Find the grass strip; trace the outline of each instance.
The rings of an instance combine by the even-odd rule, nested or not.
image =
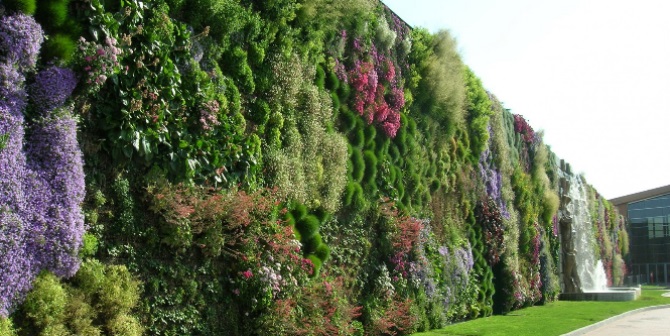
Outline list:
[[[531,335],[540,335],[545,336],[560,335],[635,309],[658,305],[670,304],[670,297],[665,297],[661,295],[669,290],[663,287],[653,286],[643,286],[641,296],[637,301],[619,302],[561,301],[557,301],[540,306],[535,306],[514,311],[506,315],[498,315],[454,324],[441,329],[412,334],[416,336],[459,335],[477,336],[510,335],[518,336]]]

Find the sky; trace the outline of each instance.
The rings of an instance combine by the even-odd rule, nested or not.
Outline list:
[[[382,0],[385,4],[412,26],[426,28],[432,32],[447,29],[455,38],[463,60],[483,82],[484,87],[495,95],[511,112],[523,115],[534,129],[544,131],[544,140],[559,157],[570,163],[573,172],[582,173],[601,195],[610,199],[663,186],[670,184],[670,1],[662,0],[542,0]]]

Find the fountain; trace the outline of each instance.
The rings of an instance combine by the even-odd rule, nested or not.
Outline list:
[[[593,228],[590,218],[586,186],[580,176],[571,174],[569,165],[561,161],[560,178],[560,191],[559,226],[561,246],[561,267],[562,293],[559,299],[566,300],[628,301],[637,299],[640,295],[640,288],[607,288],[607,278],[602,261],[597,259],[593,251],[593,247],[595,243]]]

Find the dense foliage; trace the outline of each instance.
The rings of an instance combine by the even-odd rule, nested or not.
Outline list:
[[[461,59],[450,33],[413,29],[377,0],[124,0],[13,0],[0,3],[0,318],[2,335],[253,335],[401,335],[557,299],[559,291],[559,244],[557,222],[560,168],[558,160],[524,118],[505,109]],[[609,282],[618,284],[624,276],[628,239],[621,216],[591,187],[588,204],[596,238],[594,251],[606,266]]]

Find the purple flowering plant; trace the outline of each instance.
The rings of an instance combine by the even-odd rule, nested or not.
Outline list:
[[[40,49],[41,45],[44,40],[44,34],[42,28],[32,17],[22,14],[0,17],[0,62],[7,64],[12,64],[17,66],[20,71],[28,71],[34,69]]]
[[[76,139],[76,123],[69,108],[62,106],[77,83],[71,71],[51,66],[36,75],[34,83],[26,91],[25,78],[26,72],[35,68],[36,56],[42,42],[41,28],[33,19],[20,14],[2,18],[1,44],[12,47],[0,60],[0,134],[7,138],[0,152],[0,316],[7,316],[22,299],[30,288],[33,280],[41,270],[46,269],[61,277],[73,276],[79,266],[78,252],[84,230],[83,218],[80,206],[84,196],[84,179],[82,155]],[[33,110],[37,112],[34,120],[25,120],[24,113],[29,101],[33,102]]]

